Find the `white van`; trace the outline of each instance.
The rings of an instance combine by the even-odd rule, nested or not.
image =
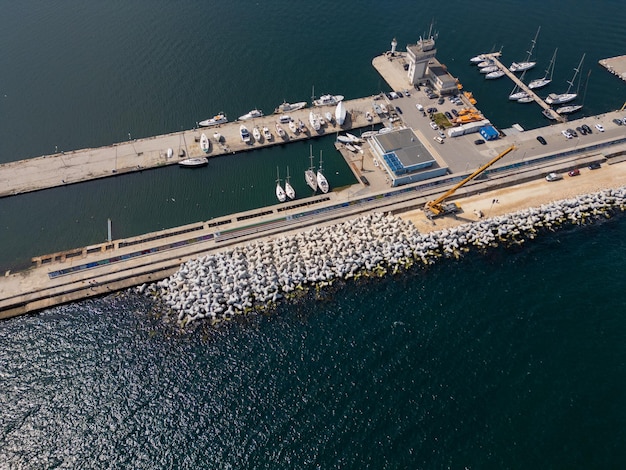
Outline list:
[[[435,136],[434,139],[436,141],[440,143],[441,144],[445,143],[444,142],[444,139],[439,136]]]

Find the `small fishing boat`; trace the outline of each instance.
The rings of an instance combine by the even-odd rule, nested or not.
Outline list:
[[[249,132],[247,128],[242,124],[241,126],[240,124],[240,134],[241,138],[244,143],[250,143],[251,141],[250,133]]]
[[[259,126],[255,126],[252,133],[254,138],[256,142],[260,141],[261,137],[261,133],[258,127]]]
[[[370,112],[368,110],[365,115],[366,120],[369,122],[370,122],[374,119],[373,118]]]
[[[292,120],[291,122],[290,120],[288,125],[290,130],[295,134],[297,134],[299,131],[297,127],[295,122]]]
[[[273,136],[268,127],[264,126],[262,132],[263,130],[263,134],[264,138],[268,141],[271,141],[273,138]]]
[[[208,153],[210,149],[210,142],[208,138],[205,133],[201,134],[200,142],[200,146],[202,150],[206,153]]]
[[[284,138],[286,135],[286,133],[282,127],[279,123],[276,123],[275,127],[277,133],[280,138]]]

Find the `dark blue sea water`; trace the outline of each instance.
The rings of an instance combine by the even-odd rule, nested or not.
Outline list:
[[[626,372],[624,276],[626,219],[619,217],[600,224],[555,232],[515,249],[500,248],[396,276],[342,285],[281,306],[271,314],[180,333],[149,301],[127,293],[83,302],[0,323],[0,468],[621,468],[625,459],[626,407],[623,402]],[[440,59],[478,99],[479,107],[501,128],[517,122],[528,128],[544,125],[537,109],[516,107],[506,99],[510,82],[486,83],[466,61],[471,55],[503,46],[506,60],[522,59],[539,25],[543,26],[537,43],[538,75],[559,46],[555,82],[565,83],[584,51],[591,71],[584,113],[595,114],[618,108],[626,101],[626,85],[596,65],[599,59],[623,54],[625,11],[620,1],[578,2],[449,2],[443,5],[420,1],[272,2],[161,0],[126,2],[0,0],[0,162],[91,146],[190,128],[198,121],[222,110],[233,118],[257,106],[269,113],[282,100],[298,101],[330,91],[355,99],[387,88],[369,63],[396,37],[402,49],[426,31],[434,17]],[[309,149],[306,143],[214,160],[204,173],[167,168],[0,200],[0,267],[27,265],[29,257],[101,241],[106,237],[106,218],[112,217],[116,238],[189,223],[272,202],[276,165],[305,168]],[[334,187],[352,183],[352,173],[332,150],[331,138],[314,141],[314,153],[322,151]]]

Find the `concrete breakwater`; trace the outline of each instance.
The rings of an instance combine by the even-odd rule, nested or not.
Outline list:
[[[265,242],[255,242],[223,252],[185,262],[174,275],[159,282],[138,287],[137,292],[157,298],[175,317],[182,326],[203,318],[215,322],[243,313],[262,310],[299,290],[315,287],[322,288],[339,279],[350,279],[367,274],[382,275],[409,267],[416,263],[431,264],[440,258],[457,257],[474,247],[482,249],[504,243],[519,243],[534,237],[542,229],[553,229],[564,224],[582,224],[626,210],[626,186],[562,200],[504,215],[425,234],[419,233],[412,223],[391,215],[375,213],[328,228],[319,228]]]

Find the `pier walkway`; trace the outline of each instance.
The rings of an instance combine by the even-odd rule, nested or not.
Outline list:
[[[558,113],[553,109],[541,98],[535,93],[512,72],[503,64],[499,60],[500,53],[491,53],[487,54],[482,54],[487,58],[493,61],[521,90],[525,92],[548,113],[552,116],[552,119],[562,122],[566,122],[566,118]]]
[[[277,145],[324,136],[378,124],[383,120],[373,111],[372,104],[374,96],[344,101],[347,112],[346,120],[341,127],[334,122],[328,122],[317,132],[309,127],[309,113],[313,111],[323,117],[328,111],[334,115],[335,106],[308,107],[288,113],[292,120],[304,122],[305,132],[292,133],[287,124],[282,125],[286,135],[281,139],[277,134],[275,125],[280,115],[272,114],[250,120],[229,122],[219,126],[200,128],[140,139],[135,139],[103,147],[64,152],[7,163],[0,165],[0,197],[4,197],[148,169],[177,164],[185,158],[202,157],[212,158]],[[272,134],[272,139],[251,140],[249,144],[243,142],[240,135],[240,124],[245,125],[252,135],[252,129],[267,127]],[[211,140],[209,152],[205,153],[200,147],[200,138],[203,133]],[[218,131],[222,141],[217,142],[214,135]],[[365,117],[369,110],[371,121]]]

